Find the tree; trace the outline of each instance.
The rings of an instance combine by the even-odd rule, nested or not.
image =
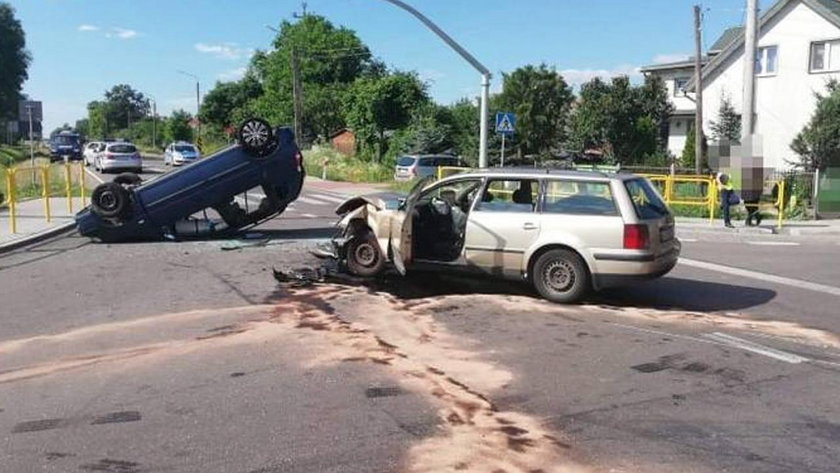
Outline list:
[[[651,157],[664,152],[665,143],[659,131],[672,110],[667,98],[667,92],[661,79],[650,76],[645,78],[645,83],[639,86],[632,86],[626,75],[612,79],[609,85],[597,77],[583,86],[571,119],[571,135],[568,142],[569,147],[583,150],[592,147],[601,148],[612,160],[622,163],[643,163]]]
[[[795,138],[791,144],[791,149],[799,155],[800,159],[792,164],[809,171],[818,170],[824,170],[828,167],[840,166],[840,83],[832,79],[827,85],[828,95],[816,94],[817,100],[815,110],[810,120]]]
[[[262,82],[264,94],[245,105],[248,109],[273,123],[284,123],[289,124],[293,122],[293,96],[291,63],[292,49],[297,53],[304,98],[302,127],[305,135],[325,137],[337,129],[343,127],[342,100],[351,84],[358,78],[380,76],[385,72],[382,64],[374,60],[369,50],[352,30],[342,27],[336,27],[325,18],[318,15],[307,15],[294,23],[284,20],[273,43],[274,49],[268,52],[258,52],[251,61],[251,72]]]
[[[75,127],[76,132],[80,134],[81,136],[86,137],[89,135],[89,118],[82,118],[75,122]]]
[[[261,96],[263,92],[262,86],[253,74],[247,74],[241,80],[230,82],[217,82],[214,88],[205,95],[201,107],[200,117],[203,123],[224,127],[234,124],[234,111],[245,107],[248,102]]]
[[[547,155],[553,147],[557,147],[564,138],[570,106],[574,99],[572,91],[560,74],[554,69],[542,64],[537,67],[530,65],[516,69],[513,73],[503,75],[503,90],[499,97],[499,106],[517,115],[517,128],[514,142],[520,153],[536,153]]]
[[[134,90],[131,86],[124,84],[120,84],[113,87],[105,93],[104,109],[107,119],[108,127],[112,129],[117,128],[127,128],[132,121],[138,121],[148,116],[150,110],[149,101],[141,92]]]
[[[429,101],[425,85],[412,73],[395,73],[381,78],[365,78],[357,79],[347,92],[344,102],[343,113],[345,121],[355,134],[360,149],[369,152],[376,148],[377,161],[381,161],[386,147],[386,132],[399,129],[408,125],[412,117],[412,111],[419,105]]]
[[[193,130],[190,126],[189,123],[193,116],[184,110],[175,110],[172,114],[165,122],[163,132],[164,142],[181,141],[193,141]]]
[[[453,119],[450,109],[433,103],[430,101],[420,105],[413,110],[410,121],[407,127],[397,132],[390,141],[386,157],[389,162],[395,162],[398,155],[403,154],[436,154],[453,151],[453,140],[452,125]]]
[[[91,139],[95,138],[104,139],[108,137],[109,130],[107,124],[107,118],[105,112],[105,108],[103,102],[94,101],[89,103],[87,107],[88,111],[88,133],[87,137]]]
[[[480,116],[478,108],[473,102],[467,99],[463,99],[448,107],[450,122],[451,138],[455,152],[462,157],[469,163],[477,166],[478,162],[478,148],[480,128]]]
[[[692,124],[687,134],[685,144],[679,160],[679,165],[687,167],[692,167],[695,165],[696,147],[696,127]],[[701,146],[703,154],[703,158],[701,161],[701,168],[708,168],[707,155],[708,144],[704,136]]]
[[[25,34],[20,22],[15,16],[15,10],[8,4],[4,2],[0,4],[0,65],[2,65],[2,73],[0,73],[0,117],[9,118],[16,117],[18,109],[18,102],[21,98],[21,90],[23,82],[28,78],[28,67],[31,60],[31,56],[26,49]]]
[[[712,132],[712,139],[715,141],[726,141],[739,144],[741,135],[741,116],[735,110],[728,96],[725,95],[721,97],[721,101],[718,112],[718,121],[710,121],[710,128]]]

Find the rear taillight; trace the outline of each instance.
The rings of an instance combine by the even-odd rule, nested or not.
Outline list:
[[[105,158],[108,159],[114,159],[114,154],[109,153],[105,153]]]
[[[637,250],[648,249],[649,245],[649,233],[647,225],[641,224],[628,224],[624,226],[623,249],[633,249]]]
[[[299,152],[298,151],[295,155],[296,162],[298,167],[300,167],[302,164],[302,154]]]
[[[411,174],[415,176],[417,176],[418,175],[417,170],[416,168],[411,168]]]

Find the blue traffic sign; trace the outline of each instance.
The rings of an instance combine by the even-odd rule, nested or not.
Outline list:
[[[509,136],[514,134],[516,119],[515,114],[508,112],[496,112],[496,133]]]

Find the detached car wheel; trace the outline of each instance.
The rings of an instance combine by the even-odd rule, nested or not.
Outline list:
[[[533,268],[532,279],[535,288],[542,297],[552,302],[565,303],[577,302],[590,289],[590,280],[589,273],[584,262],[577,254],[568,250],[557,249],[548,251],[540,256],[535,263]]]
[[[112,182],[122,185],[133,186],[141,184],[142,180],[136,173],[128,172],[124,172],[115,177]]]
[[[246,120],[240,127],[238,132],[239,140],[239,144],[250,154],[260,157],[268,155],[275,148],[275,138],[274,133],[269,123],[264,120],[256,118]]]
[[[348,243],[346,257],[348,269],[354,274],[365,277],[371,277],[377,275],[384,269],[385,261],[376,238],[372,233],[368,232],[355,237]]]
[[[108,218],[113,218],[120,217],[126,214],[130,207],[130,198],[129,191],[120,184],[113,182],[98,185],[91,194],[91,205],[93,212],[101,217]]]

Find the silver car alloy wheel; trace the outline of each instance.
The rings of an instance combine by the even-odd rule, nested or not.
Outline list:
[[[270,138],[270,129],[264,122],[256,120],[247,121],[242,128],[242,139],[250,148],[261,148],[267,144]]]

